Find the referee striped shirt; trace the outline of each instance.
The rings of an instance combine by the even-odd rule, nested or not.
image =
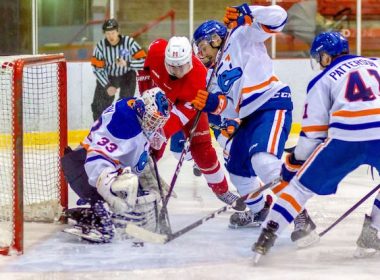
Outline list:
[[[91,62],[95,76],[99,82],[103,87],[107,87],[110,83],[108,76],[113,76],[118,77],[124,75],[130,70],[138,70],[142,69],[145,61],[146,53],[132,37],[120,35],[120,40],[118,44],[114,46],[111,45],[106,38],[105,38],[98,42],[94,50]],[[124,58],[127,62],[127,67],[116,65],[117,59],[123,56],[122,53],[124,53]]]

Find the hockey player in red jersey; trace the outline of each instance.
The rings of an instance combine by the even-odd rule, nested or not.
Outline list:
[[[207,70],[198,58],[193,55],[191,45],[189,41],[186,37],[173,37],[168,41],[163,39],[159,39],[153,42],[149,48],[147,58],[144,65],[144,70],[139,73],[140,77],[139,84],[140,89],[145,89],[153,85],[153,82],[163,90],[173,105],[169,120],[163,128],[165,138],[168,139],[175,133],[182,129],[187,138],[194,122],[197,112],[191,105],[191,101],[193,100],[200,89],[206,89],[206,80]],[[214,148],[212,147],[207,114],[202,112],[199,121],[190,144],[190,150],[195,162],[199,167],[209,186],[219,199],[228,204],[232,204],[238,197],[228,190],[228,184],[226,178],[219,162]],[[159,151],[153,151],[158,160],[163,154],[165,148],[165,144]],[[148,79],[148,74],[151,80]]]

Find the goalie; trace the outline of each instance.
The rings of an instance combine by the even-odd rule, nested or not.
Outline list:
[[[78,222],[73,227],[65,228],[65,232],[79,236],[90,242],[103,243],[111,242],[115,235],[115,226],[131,222],[154,231],[156,227],[156,219],[157,203],[160,197],[157,188],[156,179],[148,167],[150,146],[159,149],[165,139],[161,137],[159,131],[169,118],[169,104],[163,92],[157,87],[144,92],[141,98],[125,98],[120,100],[106,109],[92,127],[87,137],[76,150],[67,149],[62,161],[65,178],[75,193],[90,204],[90,208],[81,208],[82,211],[68,210],[68,215]]]

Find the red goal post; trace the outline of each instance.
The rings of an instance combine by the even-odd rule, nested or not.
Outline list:
[[[61,169],[60,158],[64,152],[64,148],[67,144],[67,85],[66,60],[62,54],[53,55],[18,56],[0,57],[0,254],[23,254],[24,226],[24,221],[33,221],[54,222],[60,219],[63,208],[67,208],[68,199],[67,186]]]

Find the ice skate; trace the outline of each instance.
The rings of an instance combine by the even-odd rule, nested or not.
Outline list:
[[[93,211],[91,207],[78,207],[74,208],[66,209],[64,212],[64,217],[72,220],[77,223],[82,219],[84,219],[84,217],[88,217],[89,218],[93,215]]]
[[[270,248],[273,246],[277,236],[275,233],[278,229],[279,227],[278,223],[274,222],[273,220],[269,221],[266,227],[262,231],[259,237],[257,242],[253,244],[252,249],[254,253],[254,261],[256,264],[259,260],[261,256],[266,255]]]
[[[371,222],[372,220],[370,216],[366,215],[365,214],[365,218],[362,230],[360,235],[356,243],[357,243],[357,248],[355,252],[354,253],[354,257],[359,258],[363,258],[372,256],[379,253],[380,251],[380,239],[379,234],[377,229],[371,226]]]
[[[78,236],[87,241],[95,243],[107,243],[111,241],[114,236],[115,232],[115,228],[111,219],[110,212],[106,208],[104,202],[98,201],[90,208],[84,208],[79,211],[71,211],[71,217],[76,223],[73,227],[67,228],[62,231],[73,235]]]
[[[240,228],[255,227],[259,227],[268,215],[272,201],[272,198],[268,195],[264,207],[260,212],[254,213],[250,210],[243,212],[239,212],[233,213],[230,217],[230,221],[229,228],[235,229]]]
[[[193,174],[198,177],[202,176],[202,173],[200,169],[197,164],[194,163],[193,168]]]
[[[312,245],[318,242],[320,238],[316,231],[315,232],[316,226],[308,214],[308,213],[305,208],[295,219],[294,222],[294,226],[295,226],[294,230],[291,234],[291,240],[296,243],[299,248],[304,248]]]
[[[216,195],[218,199],[227,204],[232,206],[232,208],[238,211],[244,211],[246,207],[246,206],[245,202],[239,199],[239,196],[238,196],[233,193],[229,191],[224,192],[226,193],[220,194],[214,194]]]

